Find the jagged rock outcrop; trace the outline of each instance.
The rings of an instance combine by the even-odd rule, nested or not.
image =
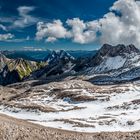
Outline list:
[[[134,80],[135,79],[139,79],[140,77],[140,50],[138,49],[133,45],[127,45],[129,46],[122,45],[120,44],[116,46],[112,46],[107,44],[105,44],[97,53],[91,60],[89,65],[91,66],[85,72],[89,75],[96,75],[95,77],[91,78],[91,81],[94,81],[94,83],[105,83],[103,84],[112,83],[117,83]]]
[[[61,51],[53,51],[43,60],[49,63],[48,64],[48,65],[39,70],[35,71],[30,77],[29,75],[29,79],[33,79],[44,78],[51,76],[61,75],[62,74],[72,72],[75,65],[75,58],[72,56],[67,52],[63,50],[59,50]]]
[[[98,56],[100,54],[102,56],[109,56],[114,57],[120,55],[124,55],[126,53],[131,54],[132,52],[139,53],[140,53],[139,49],[138,49],[133,45],[132,44],[127,46],[126,46],[122,44],[120,44],[116,46],[112,46],[108,44],[104,44],[100,50],[98,52]]]
[[[1,52],[0,54],[0,71],[4,68],[6,64],[9,60],[9,59],[5,57]]]
[[[29,76],[32,72],[38,69],[42,66],[41,61],[40,63],[32,61],[28,61],[23,59],[10,59],[6,58],[3,54],[0,54],[0,85],[4,85],[11,84],[13,83],[22,81],[25,77]]]
[[[53,51],[50,53],[49,54],[44,60],[45,61],[47,61],[49,63],[57,63],[61,61],[71,61],[75,60],[75,58],[69,54],[69,53],[63,50],[59,50],[61,51]]]
[[[132,53],[136,53],[138,55],[140,54],[140,50],[135,47],[135,46],[131,44],[131,45],[126,46],[122,44],[120,44],[116,46],[112,46],[108,44],[104,44],[101,48],[92,59],[90,63],[91,66],[95,66],[101,64],[99,63],[103,62],[104,58],[109,57],[115,57],[117,56],[126,57],[126,55],[131,55]]]

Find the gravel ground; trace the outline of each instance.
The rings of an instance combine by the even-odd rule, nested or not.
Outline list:
[[[121,133],[123,132],[105,133],[83,133],[68,131],[49,128],[34,124],[21,120],[16,119],[5,115],[0,114],[0,140],[140,140],[140,131],[135,132]]]

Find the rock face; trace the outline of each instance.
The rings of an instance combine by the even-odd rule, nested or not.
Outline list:
[[[0,85],[5,85],[13,83],[22,81],[26,76],[28,76],[34,71],[40,68],[40,67],[39,63],[31,61],[29,61],[22,59],[17,59],[15,60],[6,58],[3,54],[0,54]]]
[[[63,50],[59,50],[61,51],[53,51],[43,60],[46,61],[49,63],[57,63],[62,60],[65,61],[70,61],[75,60],[75,58],[65,51]]]
[[[99,65],[102,61],[103,63],[104,58],[109,57],[115,57],[117,56],[126,57],[126,55],[131,55],[132,53],[136,53],[137,55],[140,54],[140,50],[135,47],[135,46],[131,44],[131,45],[126,46],[122,44],[120,44],[116,46],[112,46],[108,44],[104,44],[102,47],[92,59],[90,63],[92,63],[89,65],[94,66]]]
[[[34,79],[43,78],[41,77],[45,78],[51,76],[61,75],[62,74],[72,72],[75,65],[75,60],[76,62],[75,58],[68,53],[63,50],[57,52],[56,51],[52,51],[44,60],[44,61],[48,62],[48,65],[39,70],[38,70],[33,73],[32,74],[30,77],[30,79]]]
[[[99,50],[98,54],[100,54],[102,56],[109,56],[114,57],[120,55],[124,55],[126,53],[131,54],[132,52],[139,53],[140,53],[140,52],[135,46],[131,44],[131,45],[126,46],[122,44],[120,44],[116,46],[112,46],[108,44],[104,44],[102,48]]]
[[[1,52],[0,54],[0,72],[4,67],[7,62],[8,62],[8,58],[6,58]]]
[[[92,68],[91,73],[105,73],[109,72],[113,70],[125,69],[127,68],[129,69],[136,66],[137,65],[139,65],[140,53],[140,51],[133,45],[127,45],[129,46],[121,45],[113,46],[106,44],[105,44],[90,61],[89,64],[89,66]]]
[[[60,51],[53,51],[45,58],[45,62],[39,62],[29,61],[22,59],[10,59],[6,58],[2,53],[0,56],[0,83],[1,85],[5,85],[13,83],[22,81],[24,79],[37,79],[41,77],[52,76],[70,72],[73,68],[75,64],[74,65],[75,58],[68,53],[62,50]],[[11,80],[8,80],[9,79]]]
[[[97,74],[95,75],[98,75],[91,80],[97,83],[106,83],[104,84],[111,83],[118,83],[131,80],[138,79],[139,79],[140,65],[140,51],[133,45],[127,45],[129,46],[121,45],[113,46],[106,44],[105,44],[97,53],[91,60],[89,65],[91,66],[87,69],[87,74],[92,75]]]
[[[73,72],[77,74],[81,73],[85,75],[89,75],[95,78],[91,79],[94,81],[93,79],[96,79],[96,82],[107,81],[116,81],[116,79],[120,79],[116,82],[119,82],[125,80],[130,80],[135,79],[139,77],[140,65],[140,51],[134,45],[130,45],[126,46],[120,44],[116,46],[112,46],[108,44],[104,44],[101,49],[97,52],[95,56],[90,58],[80,58],[74,59],[71,55],[66,52],[62,50],[58,52],[52,51],[45,59],[48,63],[48,65],[42,69],[32,74],[33,78],[37,79],[41,77],[45,78],[51,76],[61,75],[66,74],[66,73],[70,75],[74,73]],[[93,75],[97,75],[98,77],[94,77],[95,76]],[[135,71],[135,73],[132,72]]]

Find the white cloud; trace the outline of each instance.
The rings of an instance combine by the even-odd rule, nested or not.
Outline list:
[[[6,26],[5,26],[1,24],[0,25],[0,29],[4,30],[2,31],[7,31],[7,30]]]
[[[57,40],[55,37],[48,37],[46,40],[46,42],[53,42]]]
[[[140,43],[140,1],[132,0],[119,0],[114,3],[112,7],[110,7],[110,12],[106,13],[103,18],[97,20],[89,21],[83,22],[85,21],[78,19],[80,18],[69,19],[63,24],[60,20],[56,20],[51,23],[45,23],[41,22],[37,24],[37,29],[36,38],[40,40],[40,39],[44,39],[48,42],[52,42],[57,40],[58,39],[65,38],[70,39],[74,42],[83,44],[95,42],[95,41],[101,43],[99,44],[109,43],[113,45],[120,44],[120,43],[125,44],[129,44],[133,43],[134,44],[138,47]]]
[[[27,14],[35,9],[35,7],[31,6],[21,6],[16,9],[19,11],[19,15],[23,17],[27,15],[29,15]]]
[[[96,38],[96,34],[95,29],[89,30],[87,29],[91,29],[93,25],[94,27],[97,21],[89,22],[90,23],[85,23],[78,18],[73,18],[75,19],[68,19],[66,22],[67,26],[71,29],[66,29],[63,24],[60,20],[55,20],[51,23],[38,22],[37,27],[36,39],[39,40],[45,39],[46,42],[53,42],[57,40],[58,39],[63,39],[65,38],[70,39],[70,37],[73,41],[74,42],[83,44],[85,43],[94,42],[92,41]]]
[[[8,34],[0,34],[0,41],[6,41],[10,39],[14,38],[14,35],[10,33],[6,33]]]
[[[65,38],[67,35],[67,31],[60,20],[55,20],[51,23],[49,23],[39,22],[37,25],[37,29],[36,38],[37,40],[46,39],[47,42],[51,42],[61,38]]]
[[[26,39],[28,42],[30,40],[30,36],[27,36]]]
[[[39,18],[33,16],[33,14],[32,16],[30,12],[34,11],[35,9],[35,7],[33,6],[21,6],[17,8],[18,14],[18,16],[10,17],[0,17],[0,23],[3,23],[1,24],[0,25],[0,29],[3,29],[5,31],[16,29],[24,28],[35,24],[39,21]],[[5,25],[7,26],[4,26]]]
[[[29,13],[35,10],[35,7],[31,6],[21,6],[17,8],[17,9],[19,13],[19,17],[15,20],[14,21],[12,25],[9,27],[13,29],[14,28],[24,28],[34,24],[38,22],[38,18],[35,17],[30,15]]]
[[[140,15],[140,3],[139,1],[131,0],[118,0],[118,1],[114,3],[114,5],[110,8],[111,12],[105,15],[104,18],[100,19],[99,22],[102,26],[100,27],[100,31],[102,34],[100,38],[101,43],[109,43],[115,45],[119,43],[127,44],[131,44],[132,43],[138,46],[140,43]],[[119,12],[120,14],[120,16],[118,16],[112,11]]]
[[[69,19],[65,22],[69,25],[68,26],[72,28],[70,31],[70,35],[73,39],[73,41],[79,43],[79,42],[84,43],[85,40],[84,37],[83,33],[86,28],[86,26],[83,21],[78,18],[73,18],[75,19]]]
[[[80,18],[75,18],[73,19],[68,19],[66,22],[68,26],[72,28],[70,31],[70,33],[69,33],[71,38],[73,39],[73,42],[80,43],[82,44],[87,43],[93,40],[94,40],[95,36],[95,34],[92,30],[88,30],[86,22],[85,24],[84,21],[79,19]]]
[[[31,40],[30,36],[28,36],[25,38],[15,38],[15,35],[14,35],[10,33],[5,33],[7,34],[0,34],[0,41],[9,42],[13,42],[11,43],[16,42],[17,43],[18,42],[22,42]]]

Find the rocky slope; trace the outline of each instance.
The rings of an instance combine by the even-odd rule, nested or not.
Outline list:
[[[140,59],[140,51],[133,45],[127,45],[129,46],[121,45],[113,46],[106,44],[97,52],[97,53],[91,60],[89,65],[94,69],[91,70],[91,74],[92,72],[97,74],[98,73],[106,73],[115,70],[123,69],[123,70],[127,69],[131,69],[132,68],[140,65],[139,61]]]
[[[49,63],[57,63],[62,60],[69,61],[75,60],[75,58],[67,52],[63,50],[59,50],[61,51],[53,51],[50,53],[49,54],[45,59],[44,57],[44,61],[47,61]]]
[[[0,115],[0,136],[1,140],[18,140],[16,139],[23,140],[63,140],[133,140],[139,140],[140,131],[134,132],[113,132],[107,133],[109,132],[95,133],[81,133],[70,131],[61,130],[57,129],[50,128],[39,126],[41,125],[36,125],[28,122],[3,115]],[[10,128],[10,132],[9,130]]]
[[[40,63],[32,61],[28,61],[23,59],[10,59],[6,58],[3,54],[0,54],[0,85],[5,85],[13,83],[22,81],[24,78],[28,76],[34,71],[41,68],[43,66],[47,64],[47,63],[42,64],[40,61]]]
[[[90,61],[89,63],[89,67],[85,69],[85,74],[89,75],[94,77],[90,79],[93,83],[100,84],[106,84],[115,83],[126,82],[131,80],[135,80],[139,79],[140,63],[140,51],[133,45],[123,46],[125,45],[110,46],[112,45],[105,44]]]
[[[41,69],[36,71],[30,75],[29,79],[46,79],[46,77],[53,76],[57,76],[68,73],[71,74],[73,73],[73,69],[75,65],[75,58],[68,53],[62,50],[60,51],[53,51],[43,60],[46,62],[48,62],[48,65],[47,65]]]
[[[55,82],[47,82],[41,83],[41,81],[31,81],[14,84],[6,87],[0,87],[0,113],[4,114],[29,121],[44,126],[79,132],[119,132],[117,131],[127,132],[140,130],[140,119],[139,115],[140,109],[140,83],[133,83],[117,85],[101,86],[94,85],[89,82],[85,81],[81,79],[73,80],[68,79],[63,81]]]

